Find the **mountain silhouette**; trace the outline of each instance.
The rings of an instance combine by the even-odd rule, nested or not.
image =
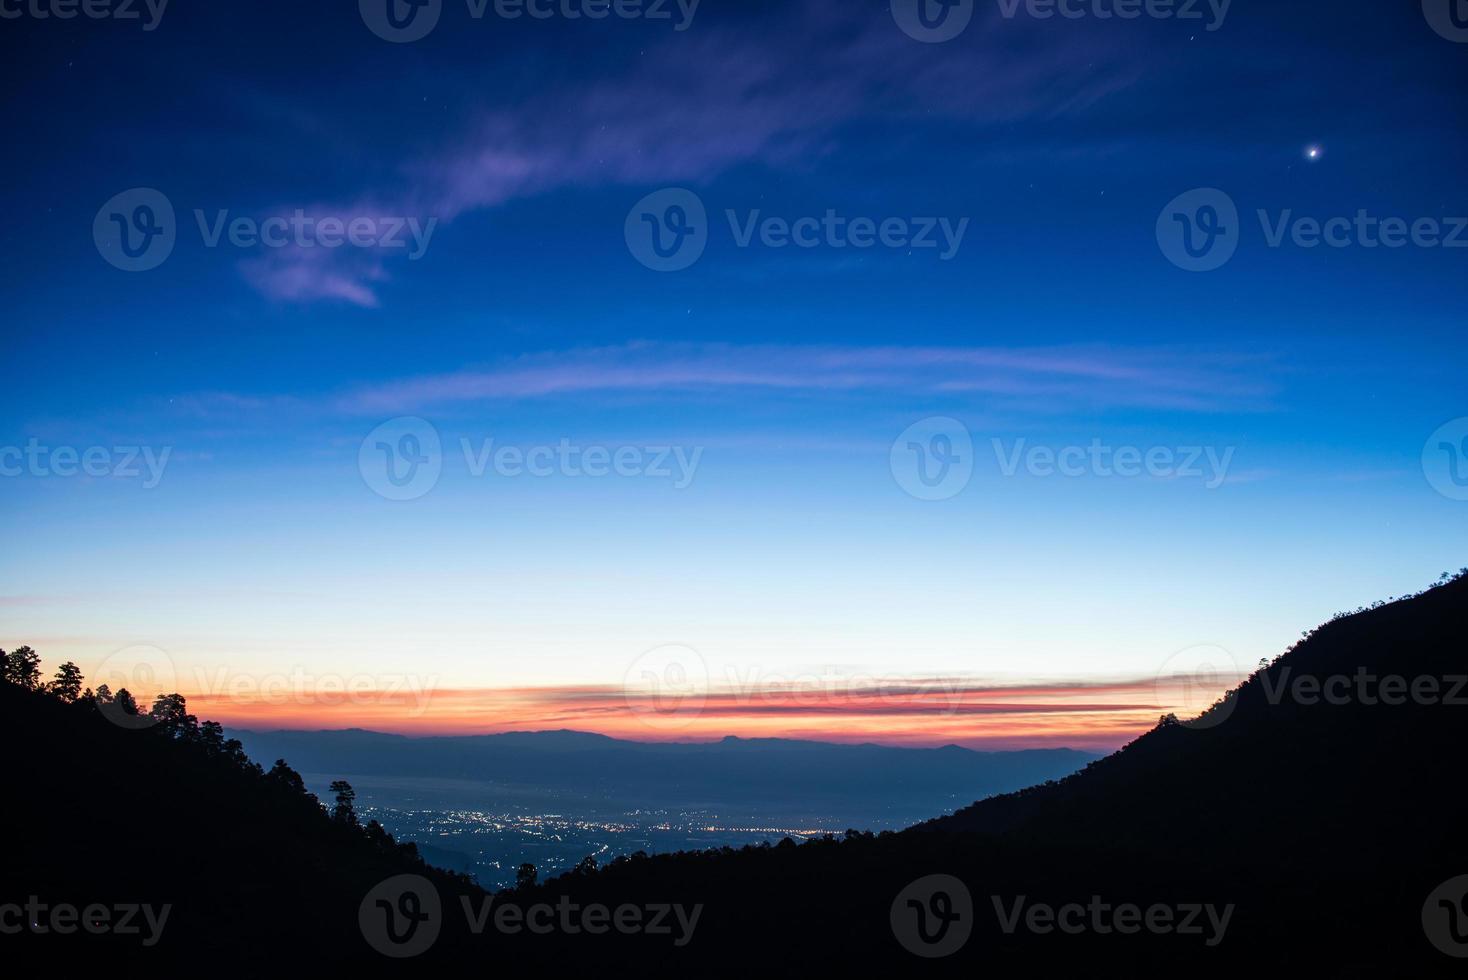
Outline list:
[[[1189,975],[1235,976],[1245,969],[1276,976],[1459,976],[1468,948],[1468,850],[1461,824],[1467,800],[1460,751],[1468,731],[1468,578],[1458,577],[1416,596],[1336,618],[1308,635],[1197,719],[1164,718],[1154,730],[1069,778],[989,799],[899,833],[718,853],[671,855],[614,863],[591,877],[557,879],[538,887],[542,899],[701,901],[707,908],[696,942],[663,954],[681,970],[713,970],[752,962],[780,974],[858,967],[969,973],[1001,969],[1134,976],[1143,969],[1186,970]],[[1229,910],[1225,930],[1146,929],[1127,935],[1094,927],[1091,906],[1171,909],[1179,923],[1198,909]],[[901,936],[908,912],[937,937],[947,914],[967,917],[966,939],[940,958],[924,958],[924,941]],[[1072,935],[1040,917],[1032,929],[1014,911],[1085,908],[1086,926]],[[964,884],[934,897],[930,875]]]
[[[1064,779],[988,798],[903,832],[849,833],[807,843],[623,858],[539,883],[528,870],[520,887],[489,896],[460,876],[427,867],[415,850],[355,821],[350,787],[337,783],[334,809],[314,799],[284,762],[266,772],[215,731],[163,706],[166,721],[138,730],[113,724],[96,704],[0,684],[8,787],[20,787],[0,810],[6,843],[2,903],[35,894],[54,902],[170,902],[174,907],[164,940],[151,947],[113,935],[66,946],[66,957],[206,963],[211,972],[369,962],[380,954],[421,956],[414,967],[531,970],[634,969],[641,973],[810,975],[857,969],[970,975],[999,972],[1125,976],[1168,969],[1196,976],[1460,976],[1468,950],[1468,852],[1461,748],[1468,730],[1468,579],[1458,578],[1415,596],[1337,618],[1310,634],[1197,719],[1168,719],[1118,752]],[[24,932],[3,941],[61,957],[55,938]],[[548,933],[526,929],[533,909],[547,909]],[[414,875],[411,895],[391,883]]]
[[[469,736],[407,737],[353,729],[340,731],[231,731],[253,758],[286,758],[304,773],[344,775],[360,787],[372,780],[460,780],[462,785],[436,789],[443,807],[474,809],[506,787],[531,786],[542,799],[573,801],[579,812],[598,805],[604,811],[656,808],[679,810],[698,807],[728,812],[815,816],[838,815],[866,825],[897,827],[954,808],[977,797],[1020,788],[1072,773],[1097,756],[1068,748],[983,753],[959,747],[913,748],[772,738],[727,738],[711,742],[639,742],[574,731],[522,732]],[[392,795],[376,792],[373,797],[392,803]]]

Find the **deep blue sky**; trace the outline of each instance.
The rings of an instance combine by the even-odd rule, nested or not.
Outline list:
[[[404,651],[445,684],[616,683],[642,650],[674,642],[765,672],[836,663],[882,670],[1014,676],[1145,676],[1178,649],[1215,642],[1250,664],[1335,609],[1405,591],[1464,563],[1468,504],[1435,492],[1420,461],[1430,433],[1467,413],[1464,248],[1268,247],[1255,213],[1445,219],[1468,214],[1468,47],[1435,34],[1417,3],[1233,3],[1223,23],[1005,18],[990,0],[957,39],[924,45],[901,33],[885,3],[702,2],[686,31],[665,22],[474,19],[454,0],[425,40],[391,45],[368,31],[355,3],[173,2],[154,31],[129,21],[6,19],[3,342],[8,383],[0,391],[0,444],[172,447],[162,483],[21,475],[0,480],[0,638],[96,662],[129,643],[154,643],[190,669],[400,670]],[[678,491],[655,479],[470,478],[457,441],[702,447],[698,479]],[[300,208],[317,215],[410,216],[438,223],[421,260],[369,250],[204,248],[192,211],[260,219]],[[1002,476],[989,442],[1233,448],[1228,481]],[[960,250],[736,247],[724,211],[780,216],[968,219]],[[441,484],[413,502],[382,501],[357,473],[358,446],[374,425],[408,414],[431,420],[447,447]],[[977,444],[974,480],[951,500],[916,501],[892,478],[888,449],[906,426],[934,415],[961,420]],[[708,250],[690,269],[660,274],[637,263],[623,236],[630,207],[666,186],[692,189],[710,213]],[[1183,272],[1158,248],[1158,213],[1179,194],[1206,186],[1226,191],[1242,215],[1237,255],[1216,272]],[[110,197],[137,186],[158,189],[178,211],[178,245],[158,269],[126,273],[102,260],[92,221]]]

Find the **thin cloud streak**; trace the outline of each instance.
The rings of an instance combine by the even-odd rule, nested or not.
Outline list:
[[[1046,398],[1075,403],[1201,411],[1262,407],[1275,389],[1258,377],[1259,361],[1226,355],[1108,348],[935,348],[631,344],[625,346],[526,356],[499,366],[412,378],[360,388],[337,400],[337,408],[351,414],[401,413],[457,403],[622,391],[666,392],[742,388],[824,391],[894,390],[967,392],[1007,397]]]

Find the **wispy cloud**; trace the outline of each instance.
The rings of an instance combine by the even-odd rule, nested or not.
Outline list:
[[[508,108],[487,108],[462,122],[459,135],[402,160],[398,185],[359,188],[363,212],[377,211],[386,200],[397,213],[431,216],[446,223],[462,215],[562,188],[706,182],[736,166],[752,163],[779,169],[805,167],[839,146],[842,128],[859,121],[959,120],[983,126],[1077,112],[1132,83],[1136,73],[1093,37],[1005,24],[1003,31],[971,27],[963,45],[939,55],[904,36],[880,7],[816,0],[799,0],[762,13],[733,16],[646,45],[639,57],[592,83],[552,85]],[[249,282],[271,298],[292,301],[335,300],[377,306],[381,267],[319,250],[289,249],[244,270]]]
[[[382,260],[374,255],[294,247],[270,250],[263,257],[241,261],[240,270],[247,282],[268,299],[287,302],[341,301],[364,308],[376,308],[380,303],[373,285],[387,278]]]
[[[640,343],[620,346],[524,356],[499,365],[412,378],[359,388],[337,399],[336,406],[347,413],[401,413],[457,403],[549,397],[599,392],[632,391],[673,393],[734,388],[833,391],[948,392],[1047,400],[1062,408],[1078,404],[1202,411],[1262,406],[1274,390],[1259,374],[1260,359],[1221,354],[1092,346],[1047,348],[881,347]]]

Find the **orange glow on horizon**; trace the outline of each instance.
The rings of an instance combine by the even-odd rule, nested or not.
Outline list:
[[[438,688],[422,690],[293,691],[244,695],[185,691],[192,713],[237,729],[365,729],[416,736],[483,734],[570,728],[639,741],[708,741],[731,735],[747,738],[777,737],[914,746],[954,744],[981,750],[1066,747],[1096,751],[1112,751],[1154,726],[1163,713],[1194,716],[1239,679],[1220,678],[1213,691],[1151,677],[1144,680],[986,685],[963,679],[916,680],[835,691],[773,685],[747,690],[686,691],[671,695],[600,685],[516,688]]]

